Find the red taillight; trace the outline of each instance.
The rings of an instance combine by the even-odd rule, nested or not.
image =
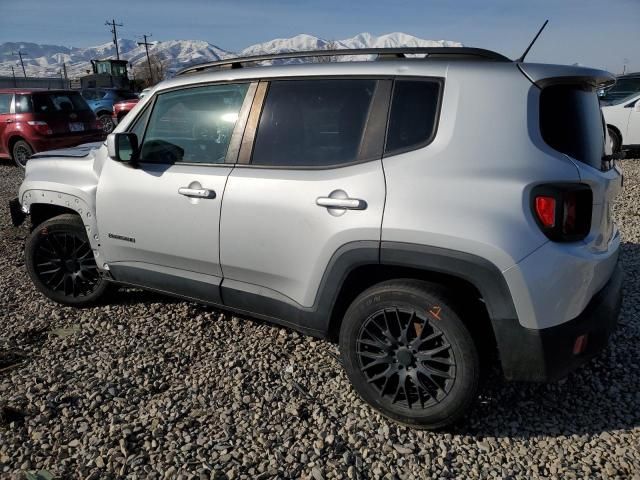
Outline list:
[[[535,196],[535,211],[539,219],[543,226],[547,228],[551,228],[555,226],[556,204],[556,199],[550,196]]]
[[[593,195],[589,186],[581,184],[554,184],[540,185],[534,188],[532,194],[532,209],[537,222],[544,234],[551,240],[561,242],[570,242],[582,240],[588,235],[591,225]]]
[[[43,135],[50,135],[53,133],[51,129],[47,123],[43,121],[28,121],[27,123],[34,128],[35,131]]]

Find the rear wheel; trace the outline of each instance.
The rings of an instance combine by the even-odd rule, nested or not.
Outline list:
[[[399,280],[380,283],[363,292],[348,309],[341,327],[340,348],[347,374],[360,396],[387,417],[414,427],[432,429],[452,424],[459,419],[473,402],[478,388],[480,368],[476,347],[468,330],[458,315],[445,291],[436,286],[416,280]]]
[[[111,114],[110,114],[104,113],[106,114],[101,114],[98,116],[98,120],[104,133],[109,134],[114,130],[115,126]]]
[[[30,145],[24,140],[19,140],[13,145],[12,152],[12,157],[16,164],[22,168],[26,167],[27,162],[34,152]]]
[[[620,151],[621,145],[621,139],[617,132],[612,129],[609,127],[606,129],[608,130],[609,142],[612,153],[615,153]]]
[[[25,248],[25,261],[28,273],[37,289],[50,299],[60,303],[72,305],[82,305],[95,303],[106,290],[108,283],[99,273],[81,218],[76,215],[64,214],[53,218],[37,226],[27,240]]]

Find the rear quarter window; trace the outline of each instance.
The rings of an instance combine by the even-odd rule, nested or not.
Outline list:
[[[404,152],[422,147],[430,143],[434,136],[437,125],[442,85],[440,81],[416,79],[417,80],[396,80],[394,84],[385,151],[386,156]]]
[[[33,94],[33,111],[37,113],[65,112],[90,110],[86,102],[79,93],[39,93],[37,94]]]
[[[553,85],[544,88],[541,93],[540,100],[540,126],[541,134],[545,142],[554,149],[567,155],[574,159],[599,169],[602,164],[605,134],[599,102],[595,91],[574,85]]]

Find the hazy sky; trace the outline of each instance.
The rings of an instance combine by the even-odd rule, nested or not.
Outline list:
[[[385,0],[282,0],[270,1],[248,0],[151,0],[0,0],[0,42],[20,41],[85,47],[107,42],[111,37],[104,20],[114,18],[125,25],[120,29],[121,37],[133,39],[144,33],[153,33],[152,40],[205,40],[228,50],[238,50],[249,45],[275,38],[307,33],[328,39],[341,39],[366,31],[376,35],[397,31],[401,31],[427,39],[460,41],[466,45],[493,49],[511,57],[518,57],[544,20],[549,17],[550,23],[527,60],[555,63],[578,63],[620,72],[626,58],[627,70],[640,70],[640,0]]]

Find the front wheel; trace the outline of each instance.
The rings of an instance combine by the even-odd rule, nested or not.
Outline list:
[[[59,303],[78,306],[95,303],[107,289],[108,281],[100,275],[85,230],[84,224],[79,216],[71,214],[64,214],[44,222],[36,227],[27,240],[25,248],[25,261],[28,273],[36,288],[50,299]]]
[[[364,400],[389,418],[412,427],[431,429],[447,426],[459,420],[475,399],[479,381],[479,361],[476,347],[468,330],[454,309],[454,305],[445,291],[434,285],[414,280],[395,280],[381,283],[370,288],[357,297],[346,312],[340,331],[340,349],[347,374],[356,390]]]
[[[105,134],[109,134],[114,130],[115,126],[111,115],[109,114],[102,114],[98,116],[98,120],[104,133]]]
[[[18,166],[22,168],[26,168],[26,165],[29,159],[34,153],[32,148],[26,141],[22,140],[18,140],[13,146],[12,151],[12,157],[14,161]]]
[[[617,133],[613,129],[609,128],[608,129],[609,143],[611,150],[612,153],[616,153],[620,151],[621,145],[621,140]]]

